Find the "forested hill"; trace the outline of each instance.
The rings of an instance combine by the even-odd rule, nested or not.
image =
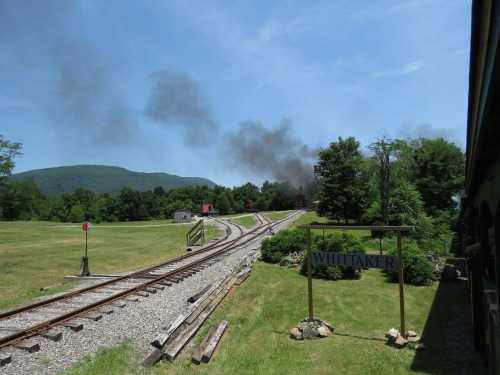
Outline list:
[[[215,183],[208,179],[196,177],[185,177],[164,173],[146,173],[130,171],[124,168],[112,166],[92,165],[77,165],[33,170],[11,175],[12,180],[21,181],[32,180],[38,187],[43,192],[50,195],[71,192],[78,188],[82,188],[89,189],[97,193],[117,193],[124,187],[129,187],[135,190],[144,191],[153,189],[158,186],[162,186],[165,190],[175,188],[194,185],[206,185],[210,187],[215,186]]]

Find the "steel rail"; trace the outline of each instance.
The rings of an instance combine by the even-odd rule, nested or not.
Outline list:
[[[120,276],[114,278],[110,280],[84,288],[69,292],[62,295],[43,300],[39,302],[0,313],[0,321],[20,313],[50,304],[59,301],[71,298],[71,297],[85,293],[129,278],[137,278],[154,270],[160,268],[177,263],[185,259],[213,249],[225,245],[220,243],[227,239],[232,232],[230,226],[225,223],[222,223],[229,228],[230,232],[225,235],[222,239],[210,245],[194,251],[168,260],[162,263],[144,269]]]
[[[230,241],[217,251],[208,255],[189,264],[182,266],[136,286],[95,302],[76,309],[28,328],[0,338],[0,348],[14,345],[25,339],[38,335],[40,333],[48,330],[54,326],[59,325],[69,320],[77,318],[84,314],[87,314],[105,305],[139,291],[175,275],[179,274],[219,256],[230,250],[237,248],[255,239],[266,232],[267,228],[260,232],[257,232],[264,227],[271,227],[276,226],[293,217],[298,212],[294,212],[283,219],[264,225],[258,227],[235,240]],[[234,242],[249,234],[255,234],[256,234],[240,243],[234,245]],[[22,312],[39,307],[37,303],[26,307]],[[80,289],[79,293],[70,293],[71,296],[84,293]],[[105,286],[112,283],[108,282],[99,284],[99,286]],[[130,275],[119,278],[121,280],[132,277]]]

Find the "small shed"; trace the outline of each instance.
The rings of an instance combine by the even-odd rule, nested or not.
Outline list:
[[[192,213],[190,209],[178,209],[180,210],[176,210],[174,214],[174,218],[177,223],[184,223],[191,222],[192,217]]]

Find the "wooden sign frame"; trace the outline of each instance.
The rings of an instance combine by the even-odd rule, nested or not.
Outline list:
[[[310,322],[314,321],[313,296],[312,283],[312,258],[311,229],[319,229],[362,230],[368,230],[378,232],[396,232],[397,238],[398,275],[399,287],[400,317],[400,332],[405,338],[407,335],[405,325],[405,312],[404,289],[404,267],[402,257],[402,234],[407,233],[413,230],[414,226],[362,226],[342,225],[320,224],[310,224],[298,226],[306,231],[307,252],[308,294],[309,318]]]

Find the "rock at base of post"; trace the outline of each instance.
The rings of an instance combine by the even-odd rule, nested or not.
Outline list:
[[[311,323],[308,318],[304,318],[306,319],[301,320],[298,325],[290,330],[290,338],[297,340],[306,340],[322,338],[332,336],[334,332],[334,327],[330,323],[317,318],[315,318]]]

